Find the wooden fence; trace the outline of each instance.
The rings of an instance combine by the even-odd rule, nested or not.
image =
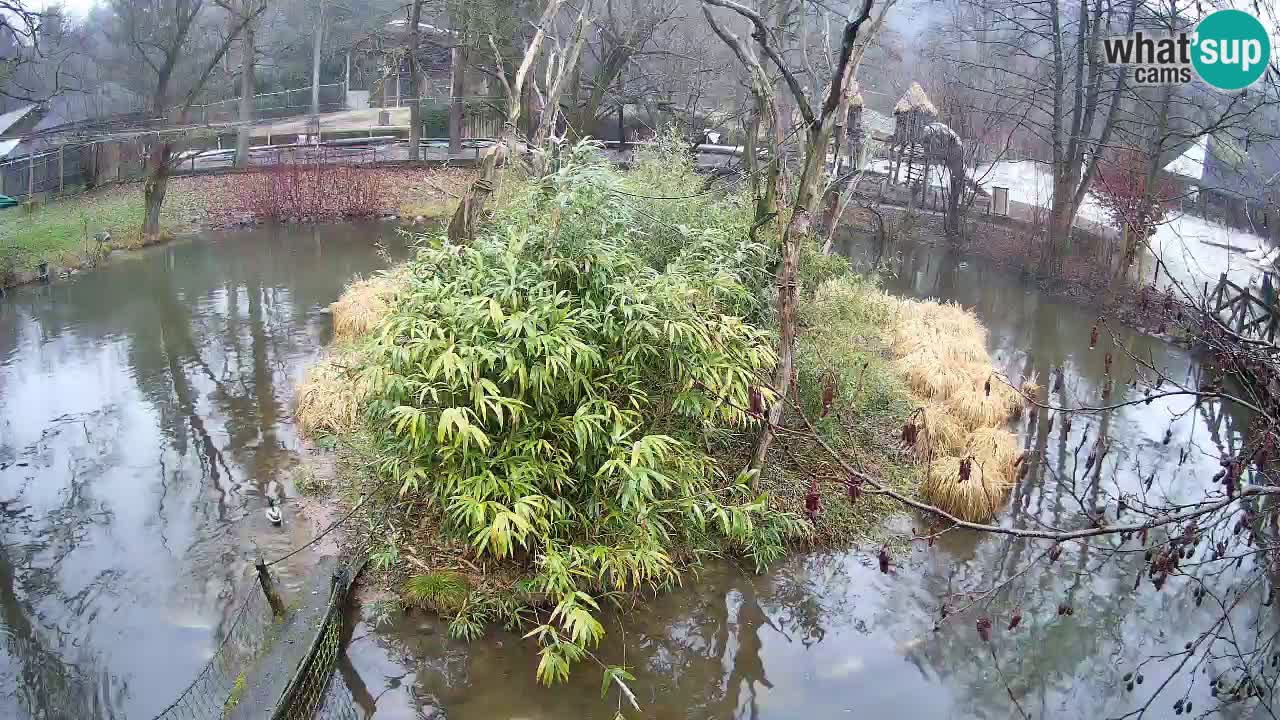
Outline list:
[[[1280,324],[1280,314],[1276,304],[1277,289],[1270,274],[1266,274],[1257,294],[1247,288],[1242,288],[1229,280],[1224,272],[1213,292],[1209,292],[1206,282],[1206,310],[1223,322],[1226,327],[1243,336],[1274,343]]]

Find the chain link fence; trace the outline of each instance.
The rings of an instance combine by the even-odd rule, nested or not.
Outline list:
[[[310,650],[299,665],[297,671],[282,695],[280,701],[272,715],[272,720],[311,720],[315,718],[351,719],[359,718],[348,690],[343,697],[341,690],[347,689],[341,681],[333,684],[339,692],[329,693],[330,687],[342,648],[343,625],[345,620],[344,609],[355,578],[364,567],[362,562],[345,566],[335,574],[327,608]]]
[[[272,624],[273,614],[265,595],[261,592],[255,583],[246,590],[230,622],[227,632],[213,656],[192,682],[172,704],[155,716],[154,720],[205,720],[224,717],[238,701],[246,682],[245,672],[256,656],[265,649],[271,634],[264,630]]]

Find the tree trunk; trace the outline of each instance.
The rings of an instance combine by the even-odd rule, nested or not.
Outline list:
[[[546,158],[544,145],[555,133],[556,122],[560,112],[560,97],[568,82],[570,77],[577,69],[581,52],[584,45],[589,21],[584,11],[579,14],[576,27],[576,33],[572,44],[564,55],[556,74],[551,80],[546,91],[545,104],[535,129],[529,135],[533,148],[543,152],[542,158]],[[543,163],[536,170],[540,175],[545,172],[547,166]],[[528,119],[532,123],[532,114]]]
[[[239,109],[238,118],[241,125],[237,133],[235,167],[242,168],[248,166],[251,129],[247,124],[253,120],[254,112],[255,66],[255,36],[252,21],[243,27]]]
[[[142,232],[145,241],[150,242],[159,238],[160,230],[160,214],[166,193],[169,174],[169,162],[172,152],[172,147],[168,141],[159,141],[149,154],[147,162],[148,174],[144,186],[144,214]]]
[[[768,421],[761,430],[749,468],[755,470],[762,469],[774,436],[773,427],[779,425],[782,419],[793,373],[796,330],[796,309],[799,300],[798,285],[798,273],[801,241],[810,231],[811,208],[819,194],[814,191],[815,181],[824,166],[825,143],[823,136],[829,132],[829,124],[825,133],[821,121],[818,130],[810,132],[804,165],[799,178],[792,215],[784,230],[782,241],[781,260],[777,274],[779,337],[778,361],[772,383],[778,395],[768,414]]]
[[[1047,231],[1047,253],[1041,264],[1040,273],[1045,276],[1057,274],[1062,266],[1062,262],[1070,250],[1071,240],[1070,236],[1075,214],[1071,200],[1074,188],[1061,176],[1066,173],[1056,173]]]
[[[409,160],[416,163],[420,158],[420,151],[422,131],[421,122],[421,111],[422,83],[418,66],[417,57],[419,44],[419,27],[421,20],[422,0],[413,0],[409,21],[409,41],[408,64],[411,81],[411,90],[413,97],[410,104],[409,123]]]
[[[778,395],[768,412],[766,424],[761,428],[748,470],[758,470],[763,468],[774,437],[773,427],[781,424],[794,366],[795,332],[795,315],[798,299],[797,280],[799,261],[800,237],[807,231],[808,215],[798,203],[796,209],[784,232],[781,262],[776,276],[778,295],[777,302],[780,333],[778,359],[773,379],[773,385]]]
[[[461,43],[452,49],[451,58],[451,96],[449,116],[449,152],[451,156],[461,154],[462,144],[462,128],[464,120],[465,77],[466,55],[465,47]]]
[[[323,37],[323,24],[324,4],[322,0],[318,5],[313,40],[312,77],[311,114],[318,117],[320,109],[320,95],[319,91],[320,77],[321,52]]]
[[[967,182],[962,150],[957,146],[948,157],[947,164],[949,177],[947,203],[944,220],[944,230],[954,241],[960,239],[962,234],[960,217],[961,201]]]

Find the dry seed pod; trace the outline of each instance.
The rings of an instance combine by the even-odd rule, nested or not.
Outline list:
[[[816,480],[811,482],[810,488],[805,497],[805,509],[810,521],[814,521],[818,513],[820,506],[820,497]]]
[[[915,424],[914,420],[909,419],[904,425],[901,432],[901,440],[906,447],[914,447],[918,438],[919,427]]]
[[[966,482],[970,479],[972,467],[972,463],[971,458],[967,457],[960,461],[959,468],[959,480],[962,482]]]
[[[1021,607],[1015,607],[1010,619],[1008,626],[1008,630],[1012,631],[1020,625],[1022,618]]]
[[[846,482],[846,487],[848,499],[851,504],[855,504],[860,498],[862,494],[861,480],[851,479]]]
[[[878,557],[880,572],[888,574],[890,567],[890,560],[887,543],[880,548]],[[944,613],[945,611],[945,605],[944,607]]]
[[[991,620],[984,616],[977,620],[976,625],[977,632],[980,638],[984,642],[990,642],[990,633],[992,626]]]
[[[984,388],[985,396],[990,398],[991,390],[991,381],[989,377],[985,383]]]

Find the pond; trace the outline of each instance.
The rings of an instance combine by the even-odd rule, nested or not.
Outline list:
[[[293,498],[292,474],[302,446],[291,417],[293,386],[330,337],[327,308],[353,276],[385,266],[372,244],[380,235],[395,248],[398,238],[390,225],[264,228],[202,236],[112,259],[103,268],[49,285],[17,288],[0,300],[0,718],[149,718],[175,698],[207,661],[253,554],[275,557],[313,536],[316,518],[287,518],[282,531],[271,528],[263,513],[267,497]],[[305,552],[285,566],[284,580],[296,583],[308,564]],[[301,514],[305,509],[290,501],[285,511]]]
[[[177,694],[207,659],[252,555],[272,555],[309,537],[315,522],[294,522],[275,532],[261,515],[267,495],[296,498],[291,472],[304,448],[289,417],[293,385],[330,337],[325,309],[351,277],[382,266],[370,240],[394,235],[377,225],[261,229],[216,234],[134,255],[72,280],[13,292],[0,308],[0,717],[148,718]],[[1021,717],[1102,718],[1137,710],[1171,677],[1145,717],[1173,717],[1173,701],[1188,688],[1197,711],[1213,708],[1201,662],[1178,671],[1178,653],[1213,614],[1211,601],[1197,607],[1183,578],[1172,578],[1161,593],[1131,590],[1144,558],[1133,542],[1120,554],[1108,543],[1068,548],[1051,568],[1033,562],[1045,547],[954,531],[896,556],[892,574],[879,573],[873,549],[801,554],[761,575],[728,563],[714,564],[649,604],[609,613],[600,660],[629,665],[640,712],[626,709],[631,718]],[[612,718],[620,703],[616,691],[602,701],[599,673],[582,665],[564,687],[537,686],[532,643],[498,629],[472,644],[451,640],[444,623],[415,612],[378,628],[360,608],[339,675],[364,718]],[[1002,523],[1067,525],[1080,509],[1070,479],[1100,431],[1110,443],[1088,503],[1120,488],[1134,493],[1149,480],[1171,497],[1198,497],[1223,454],[1238,446],[1249,418],[1222,408],[1158,400],[1072,423],[1018,425],[1021,441],[1048,459],[1016,488]],[[1043,383],[1060,367],[1066,380],[1053,399],[1064,404],[1099,401],[1104,383],[1103,346],[1089,350],[1090,312],[1038,293],[1033,285],[930,246],[910,246],[890,259],[887,289],[900,294],[953,299],[975,309],[988,328],[992,357],[1016,381],[1033,372]],[[1161,341],[1116,330],[1123,344],[1179,379],[1201,372],[1195,356]],[[1114,402],[1128,394],[1135,363],[1116,350]],[[978,642],[973,622],[985,612],[997,627],[989,646]],[[1129,692],[1121,678],[1144,659],[1145,683]],[[294,583],[309,563],[302,555],[284,571]],[[1015,606],[1024,617],[1015,632],[1004,629]],[[851,243],[842,251],[860,257],[866,249]],[[938,628],[944,598],[952,613]],[[1001,575],[1018,577],[993,589]]]

